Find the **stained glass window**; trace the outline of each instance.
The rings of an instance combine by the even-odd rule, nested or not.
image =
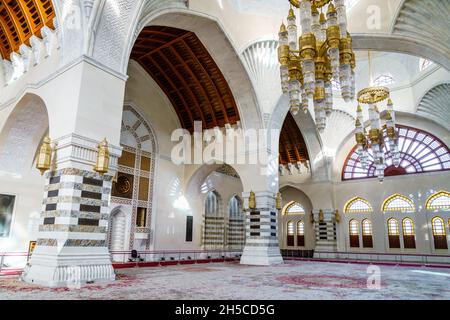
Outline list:
[[[400,164],[398,168],[393,165],[391,152],[387,143],[385,144],[384,149],[387,155],[386,162],[385,176],[391,176],[435,171],[450,170],[450,151],[446,145],[439,139],[427,132],[412,128],[398,125],[397,130],[399,139],[398,142],[400,154]],[[374,159],[371,149],[368,153],[368,165],[365,170],[362,166],[355,147],[349,155],[344,165],[342,180],[349,180],[375,177],[376,168],[374,164]]]
[[[445,224],[443,219],[439,217],[436,217],[432,219],[432,225],[433,235],[436,236],[445,236],[446,234],[445,228]]]
[[[450,193],[445,191],[440,191],[430,196],[428,200],[427,199],[426,207],[428,210],[445,209],[450,209]]]
[[[363,235],[372,235],[372,224],[370,220],[366,219],[362,221],[362,231]]]
[[[356,197],[347,202],[347,203],[344,208],[344,212],[347,213],[370,212],[374,211],[373,210],[369,202],[366,200],[362,198],[358,197]]]
[[[411,236],[415,234],[414,229],[414,224],[413,220],[409,218],[405,218],[402,223],[403,225],[403,235]]]
[[[296,202],[292,202],[286,207],[285,212],[284,214],[291,215],[305,214],[305,211],[303,207],[300,203]]]
[[[15,199],[15,196],[8,195],[4,195],[0,194],[0,238],[4,237],[8,237],[10,234],[11,224],[12,218]]]
[[[411,212],[415,211],[415,207],[413,202],[412,201],[412,200],[405,196],[398,194],[394,194],[385,200],[382,207],[382,210],[386,212],[387,211],[396,211],[407,212]]]
[[[208,193],[205,203],[205,214],[208,215],[217,215],[219,211],[219,201],[218,199],[219,197],[217,193],[218,192],[212,191]]]
[[[397,220],[393,218],[392,218],[388,220],[388,234],[391,235],[399,235],[399,225]]]
[[[349,223],[349,231],[350,235],[359,235],[359,230],[358,221],[354,220],[351,220]]]

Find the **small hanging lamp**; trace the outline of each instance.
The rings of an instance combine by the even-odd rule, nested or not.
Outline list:
[[[93,170],[102,175],[108,172],[109,168],[109,152],[108,143],[106,139],[106,137],[103,141],[98,144],[97,149],[98,151],[96,164]]]
[[[36,163],[36,167],[39,171],[40,170],[42,176],[45,172],[45,171],[49,170],[51,165],[51,161],[52,149],[50,144],[51,142],[50,138],[47,135],[43,140],[43,142],[39,150],[39,152]]]
[[[255,193],[252,191],[250,191],[249,201],[248,203],[249,209],[255,209],[256,207],[256,200]]]

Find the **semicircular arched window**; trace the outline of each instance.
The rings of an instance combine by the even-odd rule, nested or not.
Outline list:
[[[426,203],[426,206],[427,210],[435,210],[450,209],[450,193],[446,191],[439,191],[429,197]]]
[[[368,201],[364,199],[359,197],[356,197],[348,201],[344,208],[344,212],[347,213],[358,213],[369,212],[373,212],[373,211],[372,207]]]
[[[284,214],[287,215],[296,215],[305,214],[305,211],[303,207],[300,203],[293,201],[287,205],[284,211]]]
[[[395,211],[404,212],[413,212],[415,211],[415,207],[413,201],[407,197],[399,194],[394,194],[386,199],[383,204],[382,209],[383,212],[391,212]]]
[[[393,176],[437,171],[450,170],[450,150],[441,140],[429,133],[424,131],[404,126],[398,125],[397,127],[399,151],[400,151],[400,164],[397,168],[393,164],[392,157],[387,142],[384,147],[385,154],[387,154],[386,163],[385,176]],[[369,178],[375,177],[376,167],[374,164],[374,158],[371,150],[368,151],[368,165],[366,169],[363,168],[355,147],[348,156],[344,164],[342,175],[342,180],[349,180]]]

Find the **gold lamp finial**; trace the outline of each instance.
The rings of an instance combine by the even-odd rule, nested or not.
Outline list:
[[[51,165],[51,158],[52,154],[51,141],[49,137],[45,136],[42,143],[41,147],[40,147],[36,163],[36,167],[39,171],[40,170],[42,176],[45,172],[45,171],[49,170]]]
[[[250,191],[249,201],[248,205],[250,210],[251,209],[255,209],[256,207],[256,200],[255,193],[252,191]]]
[[[108,143],[105,137],[98,145],[97,148],[98,151],[96,164],[94,168],[94,172],[95,171],[102,175],[108,172],[109,168],[109,152]]]
[[[281,210],[282,208],[282,197],[280,192],[278,192],[276,196],[276,208],[277,210]]]

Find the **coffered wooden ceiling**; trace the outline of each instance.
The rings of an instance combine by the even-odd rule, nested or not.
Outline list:
[[[158,26],[145,27],[136,41],[132,51],[131,58],[139,63],[152,77],[160,86],[172,103],[181,123],[182,127],[192,132],[194,128],[194,121],[202,121],[203,129],[209,129],[217,126],[222,127],[226,124],[235,124],[239,119],[239,113],[231,91],[222,73],[207,50],[196,35],[192,32],[175,28]]]
[[[295,164],[299,162],[304,162],[309,159],[306,145],[304,139],[296,122],[290,112],[289,112],[284,122],[281,133],[280,137],[279,152],[279,163],[284,165],[290,163]]]
[[[29,45],[29,38],[34,35],[41,37],[41,30],[43,26],[47,26],[53,29],[53,19],[55,15],[51,0],[0,0],[0,53],[4,59],[9,59],[12,52],[19,52],[20,45],[24,44]]]

